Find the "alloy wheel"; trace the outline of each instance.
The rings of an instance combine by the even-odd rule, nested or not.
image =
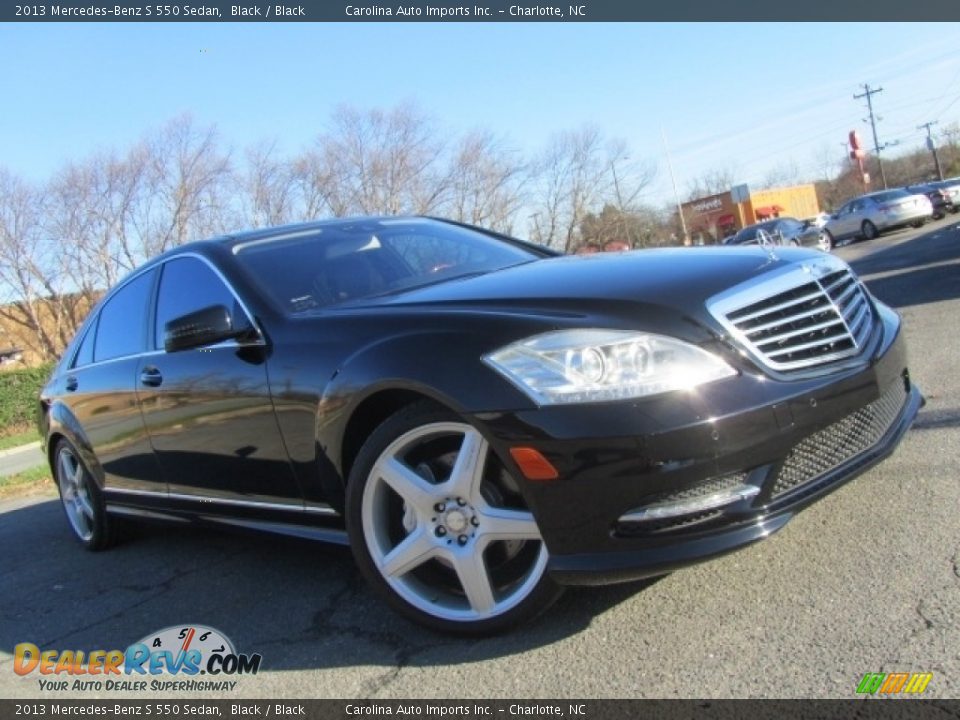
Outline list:
[[[62,445],[57,454],[56,467],[57,477],[61,498],[68,521],[78,538],[85,543],[90,543],[95,530],[96,516],[93,498],[89,487],[87,474],[82,464],[69,446]]]
[[[458,422],[433,422],[409,430],[390,442],[373,463],[363,490],[361,516],[364,542],[375,568],[390,589],[412,607],[430,617],[450,622],[469,623],[499,617],[517,607],[538,588],[546,569],[548,554],[532,513],[516,499],[520,497],[508,476],[492,462],[489,444],[473,426]]]

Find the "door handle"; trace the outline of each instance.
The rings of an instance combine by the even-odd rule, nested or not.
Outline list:
[[[68,376],[66,379],[66,390],[70,392],[76,391],[78,387],[78,379],[74,376]]]
[[[155,387],[162,385],[162,375],[158,369],[154,367],[150,367],[143,369],[140,375],[140,383],[146,386]]]

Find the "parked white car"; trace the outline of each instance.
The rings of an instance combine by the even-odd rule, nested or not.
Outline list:
[[[867,194],[851,200],[842,206],[826,223],[824,231],[830,235],[831,246],[844,239],[861,237],[868,240],[875,238],[883,231],[908,225],[919,227],[932,218],[933,207],[929,199],[924,195],[911,193],[903,189],[894,189]]]

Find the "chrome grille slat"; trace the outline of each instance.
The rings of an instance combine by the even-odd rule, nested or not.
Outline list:
[[[782,341],[799,335],[808,334],[812,332],[836,325],[842,325],[843,321],[837,318],[828,321],[794,331],[770,337],[766,337],[755,341],[758,347],[762,347],[774,343],[778,343]]]
[[[786,319],[781,319],[750,328],[744,332],[749,336],[765,330],[796,322],[806,318],[822,315],[831,310],[831,306],[825,305],[817,307],[813,310],[792,316]]]
[[[858,287],[856,283],[850,283],[846,290],[841,293],[839,297],[835,298],[834,301],[838,306],[845,301],[848,297],[857,291]]]
[[[849,334],[844,328],[844,332],[822,338],[824,339],[798,345],[792,346],[788,348],[766,353],[770,357],[778,357],[782,355],[821,346],[825,343],[851,339]]]
[[[868,314],[868,308],[865,303],[860,306],[860,310],[854,320],[848,323],[850,333],[856,337],[861,324]]]
[[[874,328],[873,312],[865,291],[854,273],[838,258],[829,257],[781,269],[736,287],[709,300],[708,307],[714,315],[747,350],[763,364],[777,371],[797,371],[853,357],[861,353]]]
[[[811,300],[822,298],[822,293],[818,292],[814,292],[800,298],[793,300],[761,310],[743,317],[739,317],[735,320],[739,325],[752,319],[778,311],[800,303],[807,302]]]
[[[839,273],[835,273],[825,277],[825,280],[837,276],[837,280],[831,280],[824,288],[827,293],[831,294],[832,290],[849,279],[845,274]]]

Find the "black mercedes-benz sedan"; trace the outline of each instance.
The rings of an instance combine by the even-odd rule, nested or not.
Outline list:
[[[782,528],[796,512],[893,452],[923,402],[909,375],[899,317],[870,294],[842,260],[814,250],[757,247],[671,249],[569,257],[481,229],[427,218],[376,218],[322,222],[248,232],[185,245],[145,263],[107,293],[70,344],[40,397],[40,427],[70,528],[82,544],[97,551],[110,545],[119,521],[188,520],[348,543],[364,576],[400,613],[435,629],[469,634],[503,630],[548,607],[563,585],[605,583],[656,575],[742,547]]]

